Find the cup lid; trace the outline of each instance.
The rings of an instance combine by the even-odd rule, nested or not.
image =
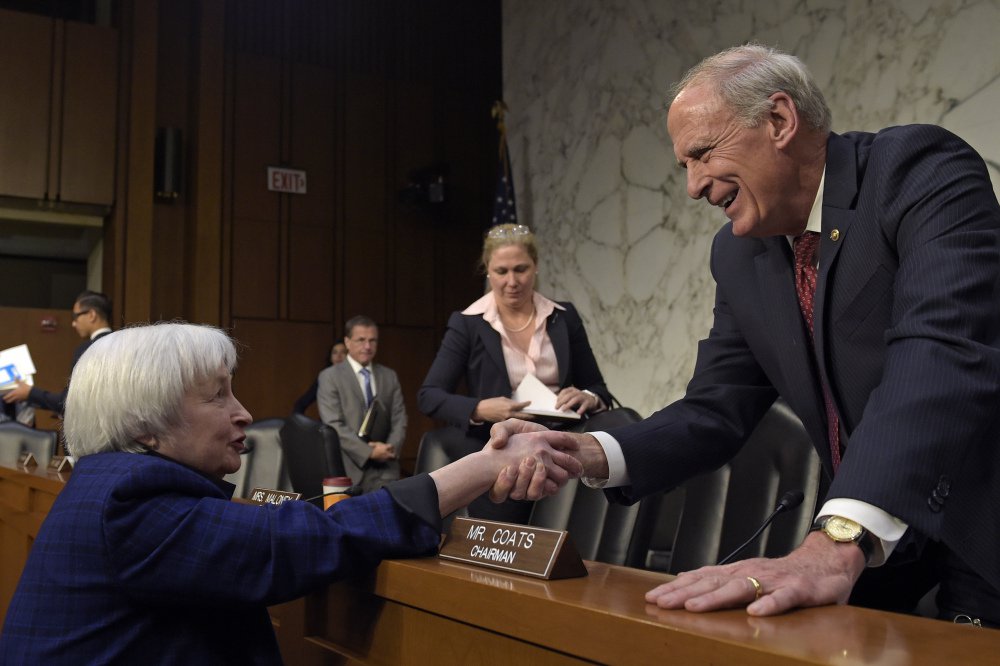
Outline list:
[[[339,477],[327,477],[322,480],[322,485],[329,486],[340,487],[338,486],[349,487],[352,485],[352,480],[346,476],[341,476]]]

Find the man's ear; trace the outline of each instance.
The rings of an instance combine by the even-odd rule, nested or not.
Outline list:
[[[155,436],[151,435],[141,435],[143,436],[136,437],[135,440],[147,448],[151,450],[156,450],[159,445],[157,440]]]
[[[794,138],[799,128],[799,120],[798,111],[793,101],[788,94],[782,91],[774,92],[769,98],[773,105],[766,118],[770,138],[775,142],[775,146],[780,149],[786,148],[789,142]]]

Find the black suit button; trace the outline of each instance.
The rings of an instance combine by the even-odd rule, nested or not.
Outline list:
[[[950,490],[950,481],[947,476],[941,476],[938,483],[936,491],[943,497],[948,497]]]
[[[932,498],[927,498],[927,504],[929,508],[932,512],[937,513],[941,511],[941,505],[935,502]]]

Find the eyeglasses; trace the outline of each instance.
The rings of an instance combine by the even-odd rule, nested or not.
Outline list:
[[[529,235],[531,232],[527,225],[519,224],[517,225],[499,225],[490,229],[487,234],[487,238],[494,239],[513,238],[515,237]]]
[[[74,321],[79,317],[92,311],[92,310],[88,309],[86,310],[82,310],[78,312],[72,312],[71,319],[73,321]]]

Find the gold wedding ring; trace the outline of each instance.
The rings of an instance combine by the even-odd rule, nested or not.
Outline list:
[[[750,583],[753,587],[755,594],[754,601],[758,600],[763,594],[762,585],[756,578],[751,576],[747,576],[746,578]]]

